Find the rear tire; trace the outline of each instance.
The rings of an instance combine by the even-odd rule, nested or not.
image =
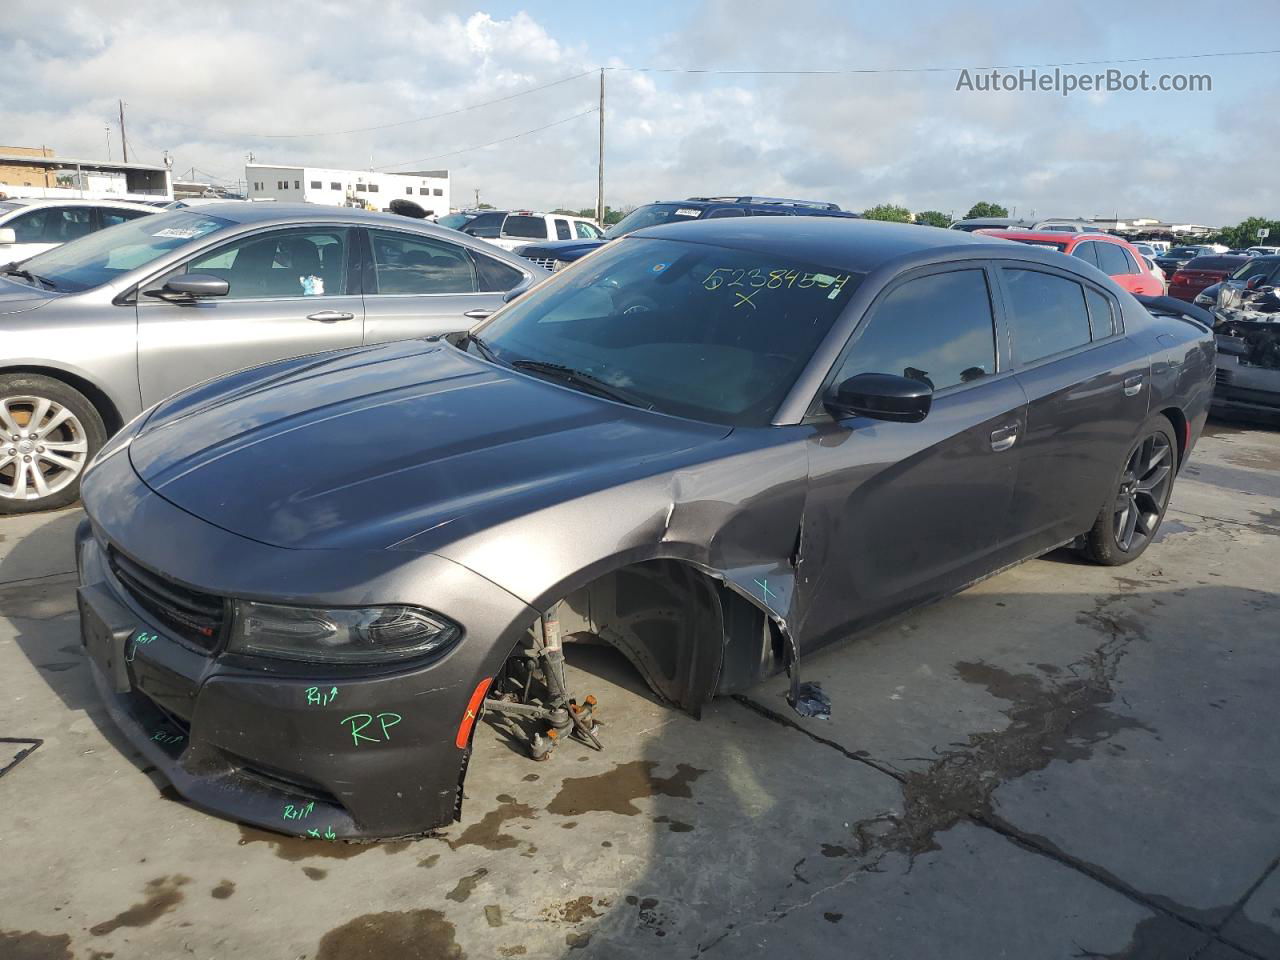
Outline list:
[[[79,499],[81,477],[89,462],[106,441],[106,430],[100,413],[84,395],[60,380],[37,374],[17,373],[0,375],[0,516],[27,513],[64,507]]]
[[[1130,449],[1121,467],[1108,502],[1102,508],[1093,527],[1085,536],[1084,556],[1099,565],[1116,566],[1128,564],[1141,555],[1154,539],[1168,505],[1177,468],[1177,442],[1171,423],[1161,415],[1144,429],[1140,438]]]

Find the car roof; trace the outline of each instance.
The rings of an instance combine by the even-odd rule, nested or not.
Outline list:
[[[1102,240],[1127,246],[1130,242],[1106,233],[1050,231],[1010,230],[983,230],[982,235],[1023,242],[1029,241],[1073,244],[1086,241]]]
[[[981,256],[984,248],[994,256],[1008,255],[1008,244],[965,232],[918,225],[833,217],[762,217],[695,220],[645,227],[617,242],[646,238],[667,239],[721,246],[860,272],[868,273],[889,262],[917,254],[940,254],[952,251],[969,256]],[[1035,248],[1027,247],[1028,254],[1034,254]]]
[[[156,209],[140,201],[126,201],[102,198],[37,198],[33,197],[21,198],[8,198],[3,202],[33,206],[100,206],[140,210],[144,210],[154,213]]]
[[[224,203],[202,204],[196,207],[173,209],[164,212],[177,214],[190,213],[202,216],[211,216],[241,224],[253,224],[288,223],[300,220],[332,220],[336,218],[347,220],[404,227],[407,222],[422,222],[396,214],[362,210],[358,208],[296,202],[263,202],[229,201]]]

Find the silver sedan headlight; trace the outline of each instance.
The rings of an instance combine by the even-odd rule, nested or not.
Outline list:
[[[1200,306],[1209,307],[1213,305],[1215,302],[1214,298],[1210,297],[1203,293],[1198,293],[1194,299],[1193,304]]]
[[[235,620],[228,649],[233,652],[312,662],[339,663],[373,663],[404,660],[439,652],[453,643],[461,635],[460,627],[439,615],[410,605],[393,605],[359,608],[323,609],[237,601]]]

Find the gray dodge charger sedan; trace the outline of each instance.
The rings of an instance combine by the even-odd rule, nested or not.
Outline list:
[[[46,509],[75,501],[83,468],[113,431],[158,400],[197,382],[264,362],[340,348],[466,329],[547,274],[540,267],[481,241],[402,217],[305,204],[225,203],[153,215],[95,233],[3,269],[0,283],[0,514]]]
[[[872,623],[1066,543],[1104,565],[1130,562],[1153,542],[1175,479],[1203,428],[1212,387],[1214,347],[1209,329],[1190,320],[1154,314],[1079,257],[953,231],[851,220],[780,218],[697,222],[640,230],[560,273],[465,334],[361,347],[259,366],[180,392],[129,424],[101,452],[83,480],[87,515],[77,537],[82,632],[99,692],[129,740],[192,804],[233,819],[317,840],[421,835],[456,818],[477,717],[519,733],[535,758],[572,738],[602,747],[596,702],[569,685],[563,641],[588,636],[616,645],[663,700],[696,714],[711,699],[789,669],[795,709],[816,710],[822,697],[798,680],[810,653]]]

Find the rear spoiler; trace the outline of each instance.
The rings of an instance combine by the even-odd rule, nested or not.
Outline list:
[[[1179,299],[1167,296],[1157,296],[1135,295],[1136,299],[1153,315],[1174,317],[1192,321],[1212,329],[1216,320],[1211,312],[1203,308]]]

